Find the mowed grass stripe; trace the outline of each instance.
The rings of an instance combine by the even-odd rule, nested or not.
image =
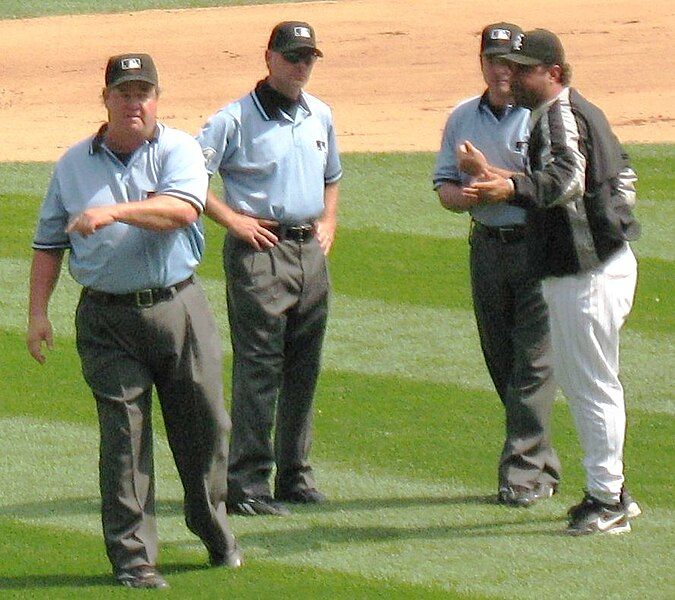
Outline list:
[[[469,218],[464,214],[455,214],[441,208],[431,183],[435,154],[431,152],[414,153],[344,153],[342,159],[345,175],[341,182],[340,230],[378,231],[389,235],[390,244],[383,245],[379,250],[385,255],[396,242],[396,234],[462,240],[466,238]],[[675,145],[629,145],[628,149],[638,173],[638,199],[636,211],[644,226],[642,238],[635,244],[636,252],[643,257],[675,260],[675,248],[661,241],[672,238],[675,209],[675,177],[672,166],[675,156]],[[39,205],[46,190],[53,165],[49,163],[10,163],[0,163],[0,178],[3,182],[0,221],[33,228]],[[209,236],[211,245],[220,239],[217,225],[209,225],[209,230],[215,237]],[[222,190],[220,179],[216,177],[212,183],[214,189],[220,196]],[[28,248],[30,236],[26,241]]]
[[[618,550],[641,558],[623,566],[620,578],[610,578],[602,584],[606,597],[621,593],[656,596],[669,585],[669,575],[662,569],[662,561],[672,547],[675,513],[670,509],[654,509],[640,519],[634,533],[623,540],[599,537],[581,540],[567,538],[560,534],[566,504],[558,497],[531,510],[513,510],[493,504],[491,493],[471,493],[460,485],[423,483],[408,479],[374,477],[332,468],[329,462],[320,466],[333,501],[325,506],[297,508],[292,518],[231,519],[236,533],[250,560],[331,570],[372,579],[508,597],[517,576],[520,598],[588,598],[597,569],[613,569]],[[12,449],[13,460],[3,462],[3,480],[13,483],[0,489],[0,516],[54,530],[96,535],[100,530],[96,484],[97,428],[16,418],[0,420],[0,435]],[[165,440],[158,436],[157,453],[160,536],[165,546],[204,559],[204,550],[183,525],[182,497]],[[508,555],[519,565],[513,573],[494,569]],[[533,584],[547,577],[566,583],[563,589],[553,585],[543,589]],[[593,572],[584,567],[593,560]]]
[[[363,374],[381,374],[421,381],[456,384],[468,389],[493,390],[482,359],[473,314],[470,309],[443,309],[355,298],[334,293],[330,321],[324,353],[324,363],[327,368]],[[640,398],[639,409],[675,415],[675,404],[669,379],[662,377],[662,364],[675,364],[675,352],[670,335],[639,334],[627,329],[622,336],[623,356],[623,374],[630,392]],[[50,315],[55,332],[61,338],[72,339],[74,335],[73,315],[80,288],[64,270],[51,304]],[[0,290],[0,329],[20,332],[25,329],[25,288],[9,286]],[[230,353],[224,284],[222,280],[204,279],[203,283],[214,310],[223,339],[225,352]],[[26,261],[0,259],[0,278],[4,281],[19,281],[25,278],[29,267]],[[644,359],[658,353],[658,361]],[[648,392],[643,386],[648,383]]]
[[[203,554],[171,544],[161,544],[161,569],[171,586],[161,597],[178,599],[251,598],[257,600],[277,600],[301,597],[316,600],[352,600],[356,598],[419,599],[481,599],[477,594],[466,595],[422,586],[413,586],[387,580],[372,580],[355,575],[296,565],[290,570],[288,565],[254,560],[247,556],[245,568],[237,571],[207,568]],[[3,598],[24,598],[54,600],[78,598],[126,598],[138,593],[113,586],[109,564],[104,554],[101,534],[84,534],[51,527],[30,525],[0,517],[0,559],[3,565],[0,582]]]
[[[319,466],[325,460],[339,470],[366,473],[372,478],[391,476],[434,484],[452,482],[473,489],[492,489],[503,438],[503,411],[494,392],[466,389],[454,384],[440,384],[385,375],[370,375],[323,369],[317,395],[313,456]],[[58,351],[51,353],[45,366],[38,365],[26,357],[23,334],[4,334],[5,359],[0,364],[0,416],[31,416],[41,420],[89,426],[97,422],[94,403],[80,373],[77,355],[72,344],[59,342]],[[628,402],[629,428],[626,455],[627,476],[632,490],[653,505],[669,506],[674,434],[672,418],[638,409],[642,402],[629,393]],[[566,403],[560,402],[554,406],[553,419],[554,443],[564,467],[564,490],[571,494],[568,500],[571,504],[584,485],[580,449]],[[225,358],[226,387],[229,391],[230,356]],[[160,419],[156,418],[155,427],[159,434],[164,430]]]

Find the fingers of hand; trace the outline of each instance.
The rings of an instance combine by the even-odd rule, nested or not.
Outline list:
[[[264,243],[268,243],[272,246],[278,242],[278,238],[273,232],[266,228],[262,228],[258,231]]]
[[[332,241],[333,241],[332,237],[321,237],[317,238],[320,246],[322,250],[323,254],[327,256],[332,246]]]
[[[95,232],[95,228],[90,220],[83,214],[80,214],[75,217],[71,219],[66,228],[66,233],[78,233],[86,237],[87,236]]]
[[[42,352],[42,339],[29,339],[27,342],[27,347],[29,352],[34,359],[41,364],[44,364],[45,360],[45,357]],[[50,350],[52,348],[51,339],[47,342],[47,346]]]
[[[475,187],[466,187],[462,188],[462,194],[466,197],[472,198],[473,199],[477,199],[479,196],[479,190]]]

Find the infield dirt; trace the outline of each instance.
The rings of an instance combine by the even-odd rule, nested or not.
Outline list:
[[[604,110],[622,142],[675,142],[675,88],[672,75],[672,50],[675,44],[675,6],[671,0],[513,0],[505,7],[488,0],[343,0],[339,1],[188,10],[162,10],[131,13],[0,21],[1,86],[0,95],[1,161],[54,161],[69,145],[93,132],[106,117],[100,99],[106,57],[120,52],[141,51],[152,53],[158,66],[163,96],[159,112],[163,122],[195,134],[207,117],[224,104],[246,93],[266,73],[263,55],[270,30],[276,22],[293,18],[311,22],[325,56],[316,66],[308,89],[333,106],[342,151],[436,151],[447,114],[458,101],[483,89],[477,56],[480,31],[485,24],[503,20],[515,22],[527,29],[544,26],[560,35],[573,69],[573,85]]]

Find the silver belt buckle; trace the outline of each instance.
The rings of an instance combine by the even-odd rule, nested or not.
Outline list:
[[[136,301],[136,306],[140,308],[148,308],[154,306],[154,295],[152,289],[144,289],[146,290],[141,290],[135,293]]]
[[[498,230],[499,234],[499,238],[502,243],[509,243],[509,234],[510,234],[514,233],[515,229],[513,228],[503,227],[499,227]]]

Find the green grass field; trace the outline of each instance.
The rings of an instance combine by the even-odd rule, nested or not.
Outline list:
[[[634,248],[641,266],[635,307],[622,335],[622,378],[626,388],[629,421],[626,454],[628,484],[644,510],[630,535],[571,539],[561,534],[567,507],[579,500],[584,480],[578,443],[565,402],[561,397],[554,410],[554,442],[564,466],[564,480],[558,496],[529,510],[510,509],[494,504],[497,459],[502,443],[503,410],[492,389],[480,353],[471,306],[467,268],[467,217],[442,211],[430,186],[433,154],[344,154],[340,230],[331,258],[334,298],[317,401],[313,458],[321,487],[332,499],[326,506],[297,508],[289,519],[235,517],[230,520],[244,551],[246,566],[237,572],[206,568],[206,553],[182,522],[181,490],[159,418],[156,429],[160,566],[171,586],[166,597],[264,599],[447,598],[589,599],[594,598],[674,598],[675,509],[671,508],[675,429],[675,406],[671,373],[675,370],[674,298],[675,146],[641,145],[628,147],[640,178],[637,212],[645,232]],[[0,406],[0,598],[119,598],[139,593],[113,587],[100,531],[97,461],[98,432],[94,404],[81,377],[74,345],[73,315],[79,289],[65,271],[51,305],[57,345],[43,368],[29,358],[24,341],[27,286],[34,222],[53,165],[0,163]],[[115,10],[259,3],[254,1],[46,1],[5,0],[0,7],[0,18]],[[229,349],[220,251],[222,232],[207,221],[207,254],[199,272],[218,318],[226,349],[226,384],[229,389]]]
[[[3,0],[0,6],[0,19],[26,18],[50,15],[61,15],[91,13],[113,13],[155,9],[193,8],[267,4],[289,2],[304,2],[312,0]]]
[[[629,485],[645,510],[629,536],[569,539],[561,534],[566,508],[579,499],[583,480],[578,443],[563,399],[555,407],[555,442],[565,469],[561,494],[531,510],[513,510],[493,504],[496,460],[500,449],[503,413],[487,378],[477,342],[468,289],[466,217],[442,211],[429,185],[433,154],[345,154],[341,228],[330,262],[335,294],[317,403],[314,459],[321,485],[333,500],[323,507],[297,509],[290,519],[233,517],[232,525],[245,551],[246,567],[237,573],[205,569],[205,553],[181,521],[181,491],[159,422],[156,442],[162,567],[176,597],[307,598],[444,597],[473,598],[670,598],[675,591],[672,573],[674,512],[671,506],[675,414],[670,373],[675,364],[673,302],[669,293],[673,276],[672,230],[675,187],[671,170],[675,146],[636,146],[629,148],[641,178],[638,212],[645,234],[634,246],[641,265],[636,306],[623,334],[622,363],[630,418],[626,459]],[[78,289],[65,272],[51,306],[57,345],[43,368],[32,361],[24,349],[25,305],[32,229],[52,165],[0,163],[3,197],[0,206],[0,315],[1,347],[0,438],[4,449],[0,464],[0,597],[43,598],[113,596],[126,593],[111,586],[100,534],[97,482],[97,428],[94,405],[81,378],[74,346],[72,320]],[[200,273],[227,340],[224,292],[220,263],[221,231],[207,222],[208,251]]]

